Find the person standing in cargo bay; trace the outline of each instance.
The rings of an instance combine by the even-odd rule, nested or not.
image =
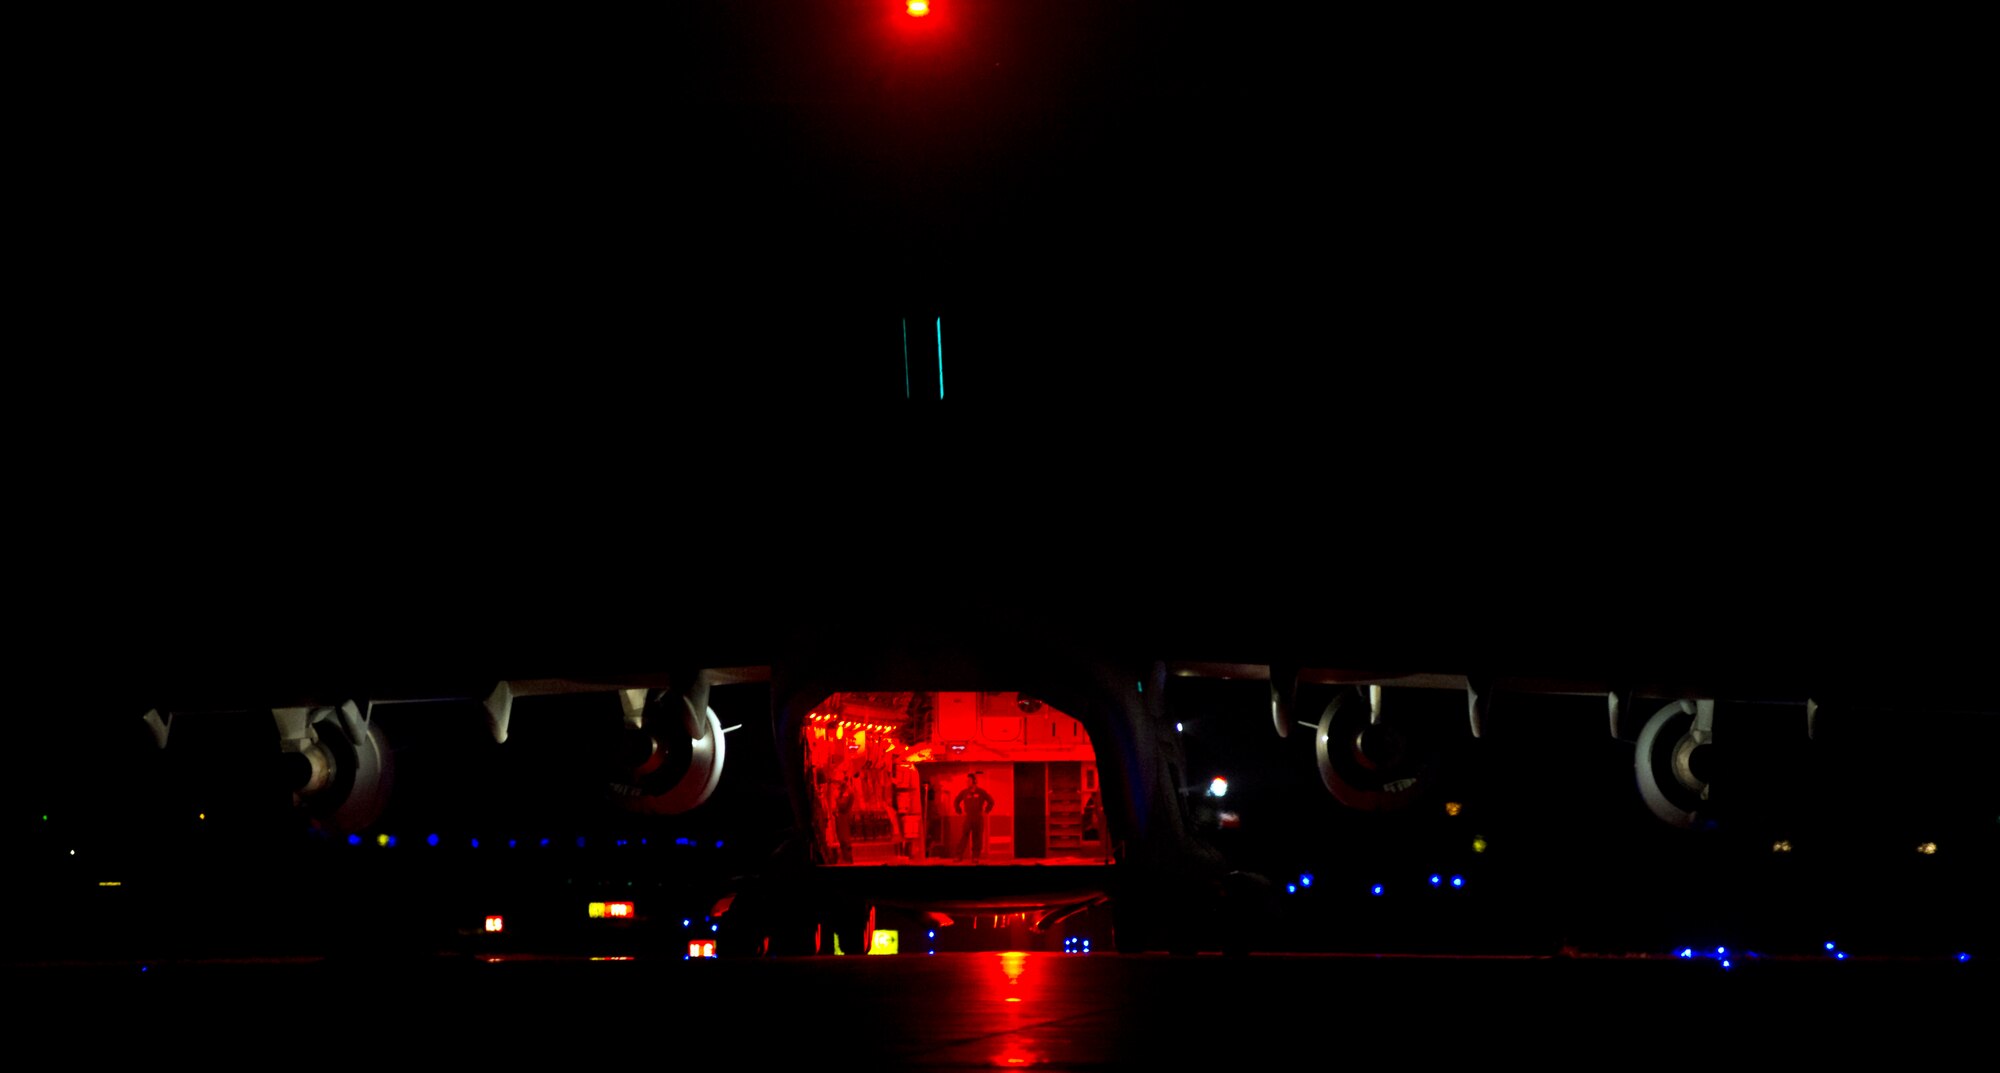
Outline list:
[[[967,785],[954,798],[954,811],[965,816],[963,828],[957,851],[957,859],[968,859],[968,846],[971,860],[978,860],[984,848],[987,815],[994,806],[993,797],[977,785],[978,772],[967,775]]]

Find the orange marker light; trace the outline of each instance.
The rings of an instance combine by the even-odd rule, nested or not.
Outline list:
[[[928,0],[907,0],[907,13],[913,17],[922,17],[930,14],[930,5]]]

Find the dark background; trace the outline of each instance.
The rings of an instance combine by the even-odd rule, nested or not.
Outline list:
[[[1749,888],[1798,944],[1819,919],[1924,952],[1977,912],[1977,862],[1992,859],[1990,719],[1937,714],[1987,690],[1994,643],[1985,428],[1963,343],[1967,94],[1951,31],[1807,19],[1382,16],[1166,3],[956,3],[915,29],[896,4],[681,3],[647,16],[324,17],[103,23],[49,36],[26,201],[35,271],[20,297],[57,331],[21,377],[24,680],[9,829],[44,909],[75,880],[42,813],[176,881],[181,909],[257,884],[267,862],[373,893],[410,876],[345,872],[251,781],[207,836],[185,824],[198,772],[157,770],[112,715],[164,687],[362,681],[417,672],[619,670],[682,649],[756,663],[771,624],[807,614],[880,619],[1024,614],[1145,655],[1257,660],[1286,647],[1353,664],[1579,670],[1827,684],[1898,711],[1843,745],[1820,848],[1776,862],[1765,835],[1680,839],[1638,814],[1626,759],[1589,714],[1536,711],[1466,765],[1504,834],[1508,909],[1451,934],[1544,945],[1583,933],[1644,949],[1729,923]],[[1402,875],[1464,838],[1434,816],[1392,836],[1334,810],[1298,747],[1271,737],[1251,696],[1190,747],[1256,771],[1242,791],[1268,810],[1233,849],[1261,869]],[[412,822],[469,837],[483,823],[619,837],[556,730],[536,771],[410,718]],[[868,408],[903,399],[901,327],[944,319],[948,397],[973,411]],[[686,838],[741,824],[760,851],[774,837],[751,745]],[[1973,850],[1920,861],[1902,845],[1932,818]],[[262,744],[216,731],[212,770]],[[154,925],[198,948],[232,928]],[[307,944],[368,930],[319,916]],[[1628,896],[1661,913],[1625,933]],[[285,899],[257,902],[260,922],[292,919]]]

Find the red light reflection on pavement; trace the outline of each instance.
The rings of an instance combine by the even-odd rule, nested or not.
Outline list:
[[[1032,971],[1035,955],[1020,951],[1007,951],[996,954],[1000,974],[983,976],[989,982],[983,997],[994,1004],[996,1019],[993,1026],[996,1031],[1005,1033],[994,1040],[999,1046],[989,1059],[994,1067],[1018,1068],[1041,1064],[1045,1059],[1041,1053],[1028,1046],[1028,1040],[1021,1037],[1023,1031],[1047,1016],[1048,1010],[1036,1008],[1043,989],[1041,975]]]

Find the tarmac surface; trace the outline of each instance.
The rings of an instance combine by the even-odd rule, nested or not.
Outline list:
[[[998,953],[746,960],[429,959],[405,962],[311,960],[14,966],[15,1024],[40,1035],[73,1031],[94,1059],[359,1064],[419,1058],[461,1064],[556,1060],[573,1069],[633,1064],[800,1062],[875,1069],[1077,1069],[1321,1065],[1329,1062],[1418,1063],[1516,1059],[1566,1066],[1829,1060],[1878,1046],[1915,1057],[1976,1054],[1993,1011],[1991,974],[1983,962],[1738,958],[1725,970],[1718,959],[1428,958],[1275,955],[1177,957]]]

